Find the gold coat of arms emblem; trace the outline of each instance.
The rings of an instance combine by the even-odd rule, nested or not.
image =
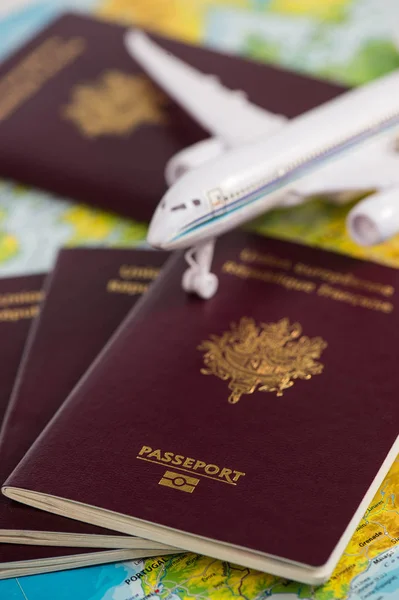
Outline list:
[[[319,360],[327,344],[321,337],[310,338],[302,334],[302,326],[298,323],[290,324],[289,319],[284,318],[275,323],[262,323],[258,326],[252,318],[243,317],[238,324],[231,324],[230,330],[219,336],[211,335],[209,340],[203,341],[198,349],[204,352],[204,360],[205,368],[200,369],[204,375],[215,375],[223,380],[229,380],[230,395],[228,401],[233,404],[237,403],[243,394],[251,394],[257,391],[268,392],[275,392],[277,396],[282,396],[284,391],[293,386],[296,379],[309,380],[313,376],[322,373],[324,366]]]
[[[167,122],[164,108],[169,102],[166,96],[154,86],[148,78],[142,75],[127,74],[116,70],[111,70],[104,73],[97,81],[90,84],[79,84],[73,89],[71,102],[62,111],[63,117],[75,124],[83,136],[90,138],[95,138],[106,135],[123,136],[130,134],[139,126],[145,124],[159,124]]]

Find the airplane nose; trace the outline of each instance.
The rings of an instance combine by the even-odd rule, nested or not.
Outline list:
[[[147,242],[152,246],[156,248],[162,248],[163,242],[166,241],[162,238],[164,238],[161,225],[159,222],[159,219],[153,218],[150,224],[147,235]]]
[[[170,232],[169,229],[167,216],[161,204],[157,209],[154,214],[150,223],[147,235],[147,242],[153,247],[161,249],[165,249],[166,244],[167,244]]]

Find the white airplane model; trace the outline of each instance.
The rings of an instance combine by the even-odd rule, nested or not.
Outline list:
[[[147,239],[151,246],[164,249],[192,248],[185,254],[189,267],[182,279],[183,288],[204,298],[211,298],[217,290],[218,280],[211,270],[215,238],[275,207],[299,204],[314,194],[329,194],[341,191],[378,190],[374,194],[359,202],[348,215],[347,225],[350,235],[360,245],[374,245],[399,232],[399,155],[395,150],[394,140],[399,131],[399,71],[361,88],[345,93],[336,99],[291,120],[270,113],[248,102],[243,94],[226,89],[213,77],[200,72],[165,51],[139,31],[130,31],[126,36],[126,44],[130,53],[156,83],[213,135],[210,139],[198,143],[176,154],[166,166],[166,179],[170,187],[158,206],[151,221]]]

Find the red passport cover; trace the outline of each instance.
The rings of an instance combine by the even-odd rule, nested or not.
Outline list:
[[[143,302],[133,311],[87,378],[77,387],[50,426],[13,473],[5,485],[40,492],[113,511],[170,528],[312,566],[324,566],[398,436],[397,382],[395,377],[399,339],[398,270],[299,245],[237,233],[222,238],[217,244],[214,268],[221,282],[216,296],[207,302],[188,295],[181,290],[181,277],[186,266],[181,256],[171,259]]]
[[[192,119],[154,86],[126,51],[123,38],[127,28],[79,15],[67,14],[56,21],[0,66],[0,176],[13,179],[116,212],[138,220],[149,220],[157,204],[166,190],[164,171],[166,163],[175,153],[209,136]],[[331,99],[344,90],[340,87],[265,65],[156,37],[161,45],[203,72],[217,75],[228,88],[244,90],[251,101],[268,110],[292,117]]]
[[[135,303],[154,280],[167,257],[167,253],[126,249],[99,249],[78,248],[61,250],[46,291],[46,301],[31,333],[6,415],[0,443],[1,471],[3,481],[11,472],[60,406]],[[109,530],[105,530],[36,510],[19,504],[0,496],[0,529],[11,530],[45,531],[84,534],[110,534]],[[43,556],[43,550],[21,547],[11,553],[32,558]],[[46,557],[53,556],[53,549],[46,549]],[[9,551],[2,552],[9,561]]]
[[[0,387],[0,426],[7,407],[30,326],[32,321],[37,315],[39,311],[39,305],[43,298],[42,288],[44,280],[44,274],[0,279],[0,362],[1,366]]]

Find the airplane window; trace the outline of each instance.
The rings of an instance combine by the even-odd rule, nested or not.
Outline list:
[[[201,200],[197,199],[193,199],[192,202],[195,206],[199,206],[201,204]]]
[[[186,204],[182,203],[183,204],[173,206],[171,209],[173,211],[184,209],[186,209]]]

